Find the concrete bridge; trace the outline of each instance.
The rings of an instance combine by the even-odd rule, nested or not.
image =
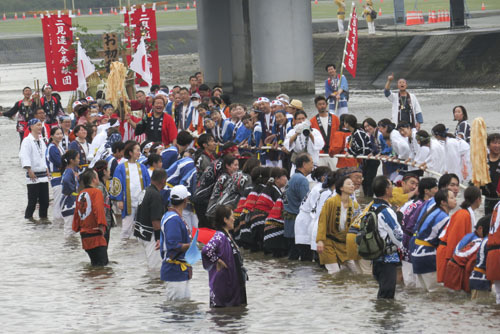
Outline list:
[[[206,81],[210,84],[222,83],[224,90],[239,94],[250,94],[254,95],[276,93],[283,91],[290,93],[314,93],[314,65],[311,8],[311,2],[304,0],[212,0],[198,2],[197,13],[200,64]]]

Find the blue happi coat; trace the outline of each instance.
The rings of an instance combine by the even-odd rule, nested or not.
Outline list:
[[[51,174],[52,178],[50,182],[52,187],[59,186],[61,183],[62,176],[60,171],[61,165],[61,159],[62,155],[61,148],[57,147],[54,143],[50,143],[46,151],[46,161],[48,169]]]
[[[196,167],[194,162],[192,158],[188,157],[185,157],[178,160],[171,165],[167,170],[167,184],[169,187],[173,187],[177,185],[184,185],[188,190],[191,194],[194,194],[196,189]]]
[[[60,201],[61,214],[64,217],[72,216],[74,213],[79,184],[76,174],[78,173],[70,169],[71,168],[66,168],[62,176],[61,185],[62,183],[62,195]]]
[[[478,251],[477,250],[475,267],[474,268],[469,279],[469,285],[471,290],[478,290],[491,291],[491,283],[486,277],[486,262],[488,250],[487,244],[488,240],[488,235],[482,241]]]
[[[118,165],[115,170],[113,177],[112,184],[110,191],[110,199],[117,201],[123,201],[124,203],[122,213],[122,217],[126,217],[132,213],[132,206],[131,202],[130,189],[127,185],[130,179],[128,165],[129,167],[129,161]],[[141,188],[144,189],[150,185],[150,177],[146,166],[145,166],[137,162],[136,163],[142,177],[141,182]]]
[[[414,274],[422,274],[434,272],[436,271],[436,250],[439,243],[439,236],[447,225],[450,218],[448,214],[440,208],[438,208],[429,213],[429,214],[420,226],[419,230],[415,233],[415,237],[410,242],[411,256],[413,267]]]

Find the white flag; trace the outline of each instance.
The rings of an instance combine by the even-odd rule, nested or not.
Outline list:
[[[148,60],[145,42],[144,41],[144,37],[142,37],[135,54],[133,55],[133,59],[129,66],[131,70],[132,70],[141,76],[141,78],[151,86],[152,84],[152,75],[150,69],[150,64]]]
[[[82,42],[78,41],[78,49],[77,66],[78,86],[77,90],[82,91],[80,92],[86,93],[87,87],[86,78],[90,76],[91,74],[95,72],[95,67],[86,54],[85,50],[81,47],[81,43]]]

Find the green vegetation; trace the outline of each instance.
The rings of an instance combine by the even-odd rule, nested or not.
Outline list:
[[[178,1],[183,9],[187,1],[180,1],[170,0],[167,13],[163,10],[163,6],[157,7],[157,23],[158,29],[165,27],[185,26],[196,25],[196,10],[183,10],[175,11],[175,3]],[[109,31],[118,29],[123,18],[121,15],[98,15],[98,9],[94,9],[94,16],[83,15],[74,19],[75,23],[86,27],[91,31]],[[41,24],[40,19],[27,18],[25,21],[21,19],[22,12],[18,12],[19,19],[17,21],[10,19],[6,21],[0,21],[0,34],[41,34]],[[321,1],[316,5],[312,2],[312,15],[313,19],[327,19],[336,17],[337,7],[332,1]],[[436,10],[449,8],[449,0],[419,0],[417,3],[417,10],[421,10],[425,13],[432,9]],[[481,10],[481,5],[484,1],[487,10],[500,9],[500,1],[496,0],[467,0],[466,2],[470,11],[477,11]],[[387,17],[393,13],[393,0],[374,0],[374,6],[376,10],[382,9],[382,17]],[[101,0],[97,1],[89,0],[75,0],[75,7],[79,3],[99,3],[99,7],[109,3],[118,4],[118,0]],[[2,8],[10,8],[14,3],[35,3],[35,1],[1,0],[0,11],[0,16],[2,12]],[[47,3],[57,3],[60,9],[63,0],[37,0],[38,7],[51,8]],[[405,10],[414,10],[415,0],[405,0]],[[358,15],[361,15],[361,5],[358,0],[354,0],[358,9]],[[350,12],[351,2],[347,0],[347,12]],[[142,2],[137,0],[132,0],[131,3]],[[109,13],[109,9],[102,9]],[[71,0],[66,0],[69,5]],[[126,0],[121,0],[124,5]],[[200,1],[211,1],[209,0],[197,0]],[[43,7],[42,4],[47,4],[47,6]]]
[[[162,2],[161,1],[122,0],[54,0],[0,0],[0,13],[5,13],[13,15],[17,11],[19,15],[23,12],[43,10],[56,10],[60,9],[71,8],[73,2],[76,10],[79,8],[86,11],[91,7],[95,13],[95,9],[101,8],[108,13],[110,7],[118,7],[120,3],[125,7],[129,2],[131,5],[138,4],[156,2]],[[170,6],[177,4],[186,4],[188,0],[169,0],[168,2]]]

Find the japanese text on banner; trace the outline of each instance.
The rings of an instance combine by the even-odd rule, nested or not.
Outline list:
[[[46,16],[42,18],[42,24],[43,28],[48,82],[53,85],[54,90],[59,91],[71,91],[77,89],[77,81],[75,61],[76,51],[72,46],[73,38],[73,34],[71,29],[72,25],[71,18],[67,14],[59,15]]]
[[[345,52],[346,52],[344,60],[344,66],[349,73],[354,77],[356,76],[357,61],[358,47],[358,21],[355,9],[355,7],[350,21],[349,33]]]
[[[142,33],[144,33],[144,36],[148,53],[148,59],[150,66],[150,71],[152,75],[152,84],[160,84],[160,80],[159,61],[157,43],[156,11],[152,8],[145,8],[143,7],[138,9],[132,10],[124,15],[125,23],[128,27],[130,32],[130,36],[127,36],[129,49],[132,44],[132,49],[135,51],[141,39]],[[147,85],[143,80],[136,80],[136,84],[140,82],[141,86]],[[127,56],[129,64],[131,60],[131,55]],[[141,78],[138,74],[136,78]],[[149,50],[153,47],[153,51]]]

